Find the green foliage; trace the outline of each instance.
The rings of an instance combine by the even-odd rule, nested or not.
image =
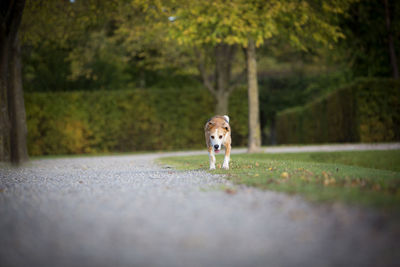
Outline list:
[[[331,18],[335,15],[344,13],[350,1],[333,1],[329,3],[317,1],[297,1],[287,0],[283,1],[273,0],[269,1],[257,0],[251,2],[243,0],[224,1],[220,0],[207,0],[205,1],[176,1],[170,11],[174,20],[170,30],[172,39],[177,39],[180,43],[197,46],[203,44],[210,44],[215,45],[221,43],[246,47],[249,39],[255,40],[257,46],[264,44],[265,40],[278,36],[285,36],[286,40],[296,47],[306,50],[308,45],[315,42],[328,45],[343,37],[339,27],[334,24]]]
[[[396,140],[400,140],[400,82],[388,80],[373,80],[370,82],[366,82],[365,85],[359,84],[357,89],[356,87],[357,101],[358,129],[361,142],[391,141]]]
[[[387,28],[384,1],[368,0],[354,2],[350,7],[347,14],[341,18],[341,27],[343,32],[347,38],[341,41],[337,54],[342,55],[345,61],[349,62],[352,70],[355,77],[392,77],[392,71],[390,61],[388,43],[388,36],[389,32]],[[393,35],[394,45],[397,55],[397,62],[400,61],[399,53],[400,41],[400,1],[388,0],[391,24],[391,28],[390,33]]]
[[[276,141],[272,135],[274,130],[274,123],[276,119],[276,114],[286,109],[297,106],[303,105],[318,98],[319,96],[324,95],[342,86],[348,82],[348,78],[346,77],[346,73],[342,72],[318,73],[319,74],[306,75],[301,72],[296,71],[296,72],[281,76],[280,75],[261,77],[260,82],[260,106],[261,124],[263,127],[264,140],[265,144],[270,144],[276,142]]]
[[[24,89],[29,92],[38,91],[44,92],[49,91],[81,90],[83,89],[126,88],[131,79],[127,73],[126,66],[119,55],[118,48],[111,46],[104,33],[110,26],[110,22],[116,13],[116,1],[68,1],[42,1],[28,0],[24,12],[20,37],[22,41]]]
[[[361,79],[322,98],[314,101],[302,107],[298,107],[281,112],[277,116],[277,137],[279,143],[313,143],[336,142],[371,142],[400,140],[400,83],[392,80],[378,79]]]
[[[128,131],[134,132],[138,129],[123,128],[118,120],[123,117],[121,111],[116,108],[116,103],[127,102],[123,99],[128,91],[114,90],[107,89],[107,93],[103,90],[96,93],[76,91],[69,93],[61,93],[52,94],[32,93],[26,94],[29,135],[29,143],[31,154],[35,155],[48,154],[89,153],[112,151],[126,151],[152,149],[198,148],[199,139],[195,142],[195,146],[184,146],[171,142],[169,147],[157,145],[153,147],[147,144],[140,148],[133,144],[126,146],[117,145],[115,136],[119,136],[128,143],[133,141],[123,132]],[[320,76],[297,76],[266,78],[260,82],[260,100],[261,124],[263,129],[267,130],[271,120],[277,112],[300,103],[304,103],[313,95],[322,93],[320,89],[328,86],[335,87],[340,77],[324,77]],[[208,94],[193,77],[183,76],[167,76],[161,73],[156,77],[153,72],[152,76],[158,78],[153,81],[155,87],[137,91],[144,97],[144,91],[150,95],[163,93],[164,97],[157,100],[156,112],[172,127],[177,127],[170,119],[172,115],[181,109],[186,112],[183,106],[199,102],[195,95]],[[69,110],[64,113],[71,117],[75,117],[76,110],[80,110],[84,113],[88,111],[91,115],[82,114],[79,120],[82,124],[74,126],[82,128],[81,142],[89,142],[84,145],[85,149],[65,149],[66,145],[50,149],[43,139],[50,138],[50,140],[64,138],[77,138],[71,131],[68,137],[63,128],[58,129],[55,125],[44,129],[38,129],[61,117],[62,109],[54,112],[55,107],[51,107],[52,103],[56,106],[65,107]],[[233,140],[235,146],[247,146],[248,125],[247,90],[245,86],[241,86],[232,92],[229,103]],[[178,102],[180,90],[186,95],[193,91],[195,96],[185,98],[185,102]],[[71,104],[70,96],[76,93],[86,98]],[[214,108],[214,100],[208,99],[210,105],[204,108],[211,117]],[[70,90],[62,87],[58,91]],[[40,83],[40,78],[32,80]],[[175,103],[172,107],[167,103]],[[113,133],[110,129],[117,129]],[[117,96],[123,92],[122,97]],[[161,110],[166,110],[165,115]],[[47,88],[37,87],[43,90]],[[124,105],[130,106],[130,102]],[[172,131],[168,138],[172,136]],[[114,136],[110,140],[109,136]],[[200,145],[204,141],[200,140]]]
[[[23,69],[22,68],[24,91],[27,92],[33,92],[39,89],[43,92],[55,90],[60,91],[65,91],[72,87],[80,85],[71,82],[68,78],[70,70],[69,69],[69,64],[65,62],[69,52],[65,49],[61,49],[53,44],[43,45],[39,45],[34,49],[26,47],[22,49],[22,53]]]
[[[185,89],[179,89],[117,90],[113,91],[42,93],[25,93],[28,131],[28,147],[30,155],[46,155],[133,151],[154,150],[189,149],[197,149],[204,148],[205,144],[203,128],[205,123],[213,114],[213,100],[207,91],[200,87],[193,87]],[[243,89],[232,94],[231,125],[234,132],[233,141],[234,146],[243,145],[247,142],[247,120],[246,109],[247,101],[243,94],[247,92]]]
[[[90,87],[98,89],[105,89],[112,88],[119,89],[131,86],[132,82],[132,76],[129,72],[128,65],[122,50],[120,47],[115,45],[106,35],[107,34],[103,31],[91,33],[87,38],[85,46],[79,46],[73,49],[66,60],[70,63],[70,71],[69,80],[74,81],[86,80],[90,82]]]
[[[47,1],[27,0],[22,21],[20,36],[22,44],[34,46],[52,44],[56,44],[63,48],[67,48],[77,44],[77,41],[81,40],[91,30],[100,28],[116,14],[116,8],[118,4],[116,0],[102,0],[70,1]]]
[[[167,34],[169,21],[165,14],[151,7],[146,9],[142,7],[143,1],[79,1],[72,3],[68,1],[61,2],[53,1],[37,1],[29,0],[27,4],[21,33],[24,68],[23,72],[25,91],[36,92],[90,90],[114,90],[154,86],[176,86],[179,82],[174,83],[175,78],[193,79],[193,68],[188,61],[190,52],[179,46],[172,40],[167,40]],[[147,7],[149,2],[145,0]]]

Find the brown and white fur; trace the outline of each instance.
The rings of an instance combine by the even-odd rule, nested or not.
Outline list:
[[[208,149],[210,165],[210,170],[215,169],[216,158],[215,157],[215,153],[219,153],[223,145],[225,148],[225,155],[223,164],[222,168],[229,169],[230,154],[231,148],[231,129],[229,123],[229,117],[226,115],[223,116],[215,116],[209,120],[206,124],[204,128],[207,147]]]

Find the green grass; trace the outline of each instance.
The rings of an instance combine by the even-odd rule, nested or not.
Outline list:
[[[400,149],[390,151],[328,152],[290,153],[278,154],[247,154],[231,155],[231,161],[230,170],[216,169],[214,173],[226,174],[227,178],[238,184],[243,184],[269,190],[300,194],[312,201],[324,201],[331,202],[336,201],[378,208],[389,211],[400,211]],[[181,170],[196,169],[208,170],[208,156],[177,157],[163,158],[161,163],[171,165]],[[223,155],[217,155],[217,165],[222,165]]]

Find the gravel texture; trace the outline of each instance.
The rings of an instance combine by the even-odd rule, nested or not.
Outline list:
[[[160,166],[154,163],[155,158],[172,154],[145,154],[124,156],[84,157],[34,160],[22,167],[16,168],[0,164],[0,266],[396,266],[400,261],[398,242],[400,235],[398,226],[387,218],[372,211],[357,209],[337,204],[329,205],[310,204],[300,197],[236,186],[234,192],[220,189],[234,187],[221,176],[201,171],[176,171],[167,166]]]

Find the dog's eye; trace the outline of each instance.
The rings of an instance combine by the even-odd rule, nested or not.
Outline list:
[[[213,139],[216,137],[212,136],[210,137]]]
[[[222,139],[222,135],[221,136],[220,134],[219,139]]]

